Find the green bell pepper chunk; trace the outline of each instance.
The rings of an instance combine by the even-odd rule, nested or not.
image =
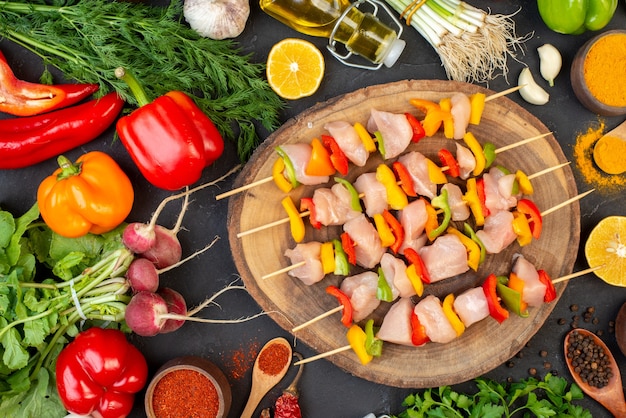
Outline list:
[[[379,152],[384,159],[386,153],[384,143],[384,139],[381,132],[380,131],[376,131],[375,133],[374,131],[375,140],[378,144],[378,148]]]
[[[297,188],[300,184],[297,179],[296,176],[295,168],[292,162],[286,152],[279,146],[274,149],[283,160],[285,165],[285,169],[288,180],[291,182],[293,189]]]
[[[464,224],[464,231],[466,235],[470,237],[473,241],[477,243],[480,249],[480,257],[479,264],[481,264],[485,261],[486,255],[486,248],[483,242],[478,237],[475,232],[472,228],[471,225],[466,222]]]
[[[485,169],[489,168],[496,158],[496,149],[494,144],[490,142],[488,142],[484,144],[483,150],[483,154],[485,157]]]
[[[334,249],[335,257],[335,266],[334,275],[348,276],[350,269],[349,264],[346,253],[343,249],[341,242],[337,239],[333,239],[332,241]]]
[[[537,3],[540,15],[546,25],[552,30],[558,33],[575,35],[583,33],[587,30],[596,31],[602,29],[609,23],[613,16],[619,0],[537,0]]]
[[[443,233],[448,227],[451,220],[451,209],[449,205],[448,198],[448,193],[446,189],[442,189],[441,194],[431,200],[431,205],[435,208],[442,209],[444,213],[444,217],[440,225],[429,233],[428,235],[428,239],[433,240]]]
[[[382,353],[383,341],[375,337],[374,320],[370,318],[366,323],[364,329],[366,334],[365,345],[366,352],[370,355],[376,357],[380,357]]]
[[[498,276],[498,281],[496,286],[497,292],[503,303],[510,311],[515,313],[521,317],[528,317],[529,315],[527,310],[522,312],[521,309],[522,296],[521,293],[513,289],[509,288],[506,284],[509,279],[505,276]]]
[[[359,194],[358,192],[350,182],[340,177],[334,177],[335,181],[343,185],[349,191],[351,199],[351,208],[356,211],[360,212],[362,211]]]
[[[385,277],[383,270],[379,267],[378,269],[377,298],[382,301],[389,302],[393,302],[393,297],[392,290],[390,286]]]

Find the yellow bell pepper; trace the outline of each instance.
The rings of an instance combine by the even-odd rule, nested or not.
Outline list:
[[[376,152],[377,148],[374,140],[366,129],[362,124],[358,122],[354,124],[354,128],[359,136],[365,148],[369,152]]]
[[[430,240],[431,233],[436,230],[439,226],[438,218],[436,209],[431,205],[431,203],[424,199],[427,215],[427,220],[425,226],[425,231]]]
[[[361,364],[366,365],[373,360],[373,355],[368,354],[366,350],[366,340],[367,336],[364,330],[354,323],[347,331],[346,337],[350,346],[360,360]]]
[[[381,245],[384,247],[389,247],[395,243],[396,239],[393,233],[391,228],[387,222],[382,214],[374,214],[373,217],[378,234],[381,240]]]
[[[527,217],[523,214],[516,211],[513,212],[514,218],[512,223],[512,227],[517,236],[517,241],[520,246],[524,246],[530,244],[532,241],[533,236],[530,227]]]
[[[440,167],[435,164],[432,160],[426,158],[427,168],[430,181],[436,184],[444,184],[448,182],[446,175],[443,172]]]
[[[424,118],[421,122],[423,128],[426,136],[431,137],[438,131],[442,124],[447,113],[450,113],[442,110],[439,104],[428,100],[420,99],[410,99],[410,104],[417,108],[425,114]]]
[[[281,203],[283,207],[286,211],[289,218],[291,234],[295,242],[299,243],[303,240],[305,233],[305,227],[304,222],[300,213],[297,209],[293,201],[290,196],[286,196],[286,197],[282,199]]]
[[[506,285],[513,290],[517,291],[520,295],[520,307],[519,309],[521,314],[527,312],[528,306],[527,302],[523,302],[523,294],[525,283],[521,278],[514,273],[512,271],[509,276],[509,279]]]
[[[475,177],[481,174],[485,168],[486,164],[486,160],[483,151],[482,147],[478,141],[475,137],[471,132],[466,132],[463,138],[464,141],[474,156],[476,161],[476,165],[472,173]]]
[[[465,330],[465,326],[454,310],[453,305],[455,298],[453,294],[448,294],[444,299],[442,303],[443,312],[455,331],[458,336],[462,335]]]
[[[480,199],[478,195],[476,183],[476,178],[468,178],[466,182],[466,187],[467,191],[462,198],[468,205],[473,215],[475,220],[476,226],[483,226],[485,222],[485,217],[483,212],[481,203]]]
[[[450,98],[441,99],[439,103],[441,110],[445,112],[445,116],[443,118],[444,136],[448,139],[453,139],[454,135],[454,124],[453,119],[451,115],[451,110],[452,106]]]
[[[483,93],[476,93],[469,96],[471,109],[470,112],[470,116],[469,123],[475,125],[479,125],[483,112],[484,112],[486,95]]]
[[[410,264],[406,270],[406,274],[415,291],[417,296],[420,297],[423,295],[424,288],[424,284],[419,275],[414,264]]]
[[[293,189],[291,182],[286,179],[283,173],[285,169],[285,165],[282,158],[277,158],[272,168],[272,177],[277,187],[283,192],[287,193]]]
[[[406,194],[398,183],[394,173],[391,168],[384,164],[380,164],[377,168],[376,173],[376,179],[386,188],[387,196],[387,201],[392,210],[400,210],[408,205],[408,198]]]
[[[523,171],[519,170],[518,169],[515,175],[516,175],[516,179],[518,183],[519,189],[520,192],[526,195],[531,195],[534,193],[534,189],[529,178],[528,177]]]
[[[462,233],[454,227],[449,227],[446,232],[456,236],[460,239],[461,243],[465,246],[468,256],[468,266],[477,272],[480,262],[481,258],[481,250],[479,245],[473,240],[469,237]]]
[[[334,273],[335,269],[335,265],[334,246],[332,242],[326,242],[322,243],[320,251],[320,258],[324,274]]]

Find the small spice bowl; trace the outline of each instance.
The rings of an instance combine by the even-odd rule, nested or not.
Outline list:
[[[626,30],[609,30],[590,39],[577,51],[572,63],[570,77],[572,87],[577,98],[587,109],[601,116],[620,116],[626,114],[626,97],[614,97],[616,92],[621,91],[623,94],[624,80],[624,48],[613,49],[608,53],[602,53],[601,48],[605,47],[608,42],[617,42],[626,43]],[[617,84],[621,83],[622,89],[616,89]]]
[[[213,363],[203,358],[195,356],[184,356],[170,360],[159,368],[147,388],[144,402],[147,418],[157,418],[185,416],[201,416],[205,418],[222,418],[227,416],[231,406],[232,398],[231,388],[224,373]]]

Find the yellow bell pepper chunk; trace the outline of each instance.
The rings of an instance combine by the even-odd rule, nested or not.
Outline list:
[[[288,215],[290,223],[291,234],[295,242],[299,243],[303,240],[305,233],[305,227],[304,222],[300,213],[297,209],[293,201],[290,196],[286,196],[286,197],[282,199],[281,203],[283,207],[286,211]]]
[[[479,125],[485,106],[485,101],[486,95],[483,93],[476,93],[469,96],[470,102],[470,118],[469,123],[475,125]]]
[[[424,286],[423,282],[417,273],[415,264],[410,264],[406,270],[406,274],[415,291],[417,296],[419,297],[423,296]]]
[[[408,205],[408,198],[406,194],[398,184],[396,177],[391,168],[384,164],[380,164],[377,168],[376,173],[376,179],[386,188],[387,196],[387,201],[391,209],[400,210]]]
[[[451,115],[451,109],[452,107],[450,98],[441,99],[439,104],[441,109],[444,113],[443,119],[444,135],[447,139],[453,139],[454,135],[454,124],[453,119]]]
[[[335,265],[334,246],[332,242],[326,242],[321,245],[320,254],[320,258],[324,274],[334,273],[335,269]]]
[[[474,156],[476,161],[476,165],[472,173],[474,176],[478,176],[484,171],[486,164],[486,160],[483,151],[482,147],[478,141],[475,137],[471,132],[466,132],[463,138],[464,141]]]
[[[347,331],[346,337],[350,346],[360,360],[361,364],[366,365],[373,359],[373,355],[367,353],[365,344],[367,336],[364,330],[354,323]]]
[[[358,122],[354,124],[354,128],[359,136],[365,148],[369,152],[376,152],[377,148],[374,140],[366,129],[362,124]]]
[[[383,247],[388,247],[394,244],[396,239],[391,228],[387,222],[384,218],[382,214],[374,214],[373,219],[374,219],[375,225]]]
[[[454,227],[449,227],[446,232],[454,235],[458,237],[466,249],[468,256],[468,266],[477,272],[480,262],[481,256],[481,250],[479,245],[473,240],[469,237],[462,233]]]
[[[518,183],[519,189],[519,191],[523,194],[527,195],[531,195],[534,193],[534,189],[529,178],[528,177],[523,171],[519,170],[518,169],[515,175],[516,175],[516,179]]]
[[[426,158],[427,168],[430,181],[436,184],[444,184],[448,182],[446,175],[443,172],[440,167],[435,164],[432,160]]]
[[[282,158],[277,158],[272,168],[272,177],[274,182],[279,189],[284,192],[287,193],[293,189],[292,185],[290,181],[286,179],[283,173],[285,169],[285,165]]]
[[[458,336],[462,335],[465,330],[465,326],[454,310],[453,305],[455,298],[453,294],[448,294],[444,299],[442,306],[445,315],[448,320],[452,326]]]
[[[485,217],[483,212],[481,203],[478,195],[476,183],[476,178],[468,178],[466,182],[466,186],[467,190],[462,198],[468,205],[473,215],[475,220],[476,226],[483,226],[485,222]]]
[[[530,244],[532,241],[533,236],[530,227],[527,217],[523,214],[516,211],[513,212],[514,218],[512,223],[512,227],[517,236],[517,241],[520,246],[524,246]]]

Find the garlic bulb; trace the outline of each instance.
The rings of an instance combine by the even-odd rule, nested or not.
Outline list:
[[[562,58],[560,53],[557,48],[550,44],[545,44],[537,49],[540,60],[540,72],[543,78],[548,82],[551,87],[554,85],[554,80],[561,70],[562,64]]]
[[[528,67],[525,67],[521,72],[518,81],[518,85],[521,86],[520,93],[523,99],[532,104],[538,105],[542,105],[547,103],[549,99],[549,94],[540,86],[536,83]]]
[[[183,12],[185,19],[194,30],[201,36],[217,40],[236,37],[242,33],[245,27],[250,11],[248,0],[184,0]]]

